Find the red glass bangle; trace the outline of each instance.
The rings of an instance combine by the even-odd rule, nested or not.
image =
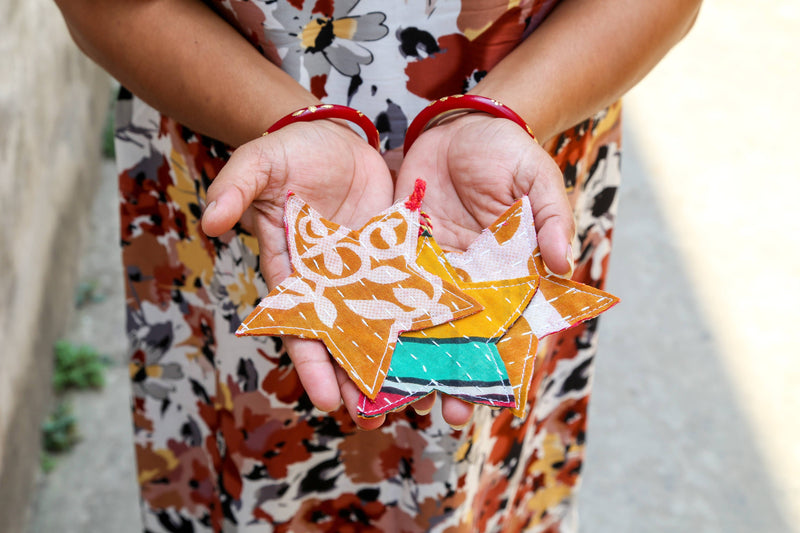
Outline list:
[[[407,129],[404,145],[404,155],[408,151],[415,140],[429,127],[436,122],[458,112],[483,112],[513,121],[521,127],[536,141],[533,131],[521,117],[508,107],[493,99],[481,95],[455,95],[441,98],[432,102],[417,115]]]
[[[380,144],[379,133],[371,120],[358,110],[345,106],[330,104],[322,104],[303,108],[289,114],[280,119],[276,122],[266,131],[264,135],[272,133],[290,124],[298,122],[308,122],[321,119],[327,119],[332,118],[345,120],[353,123],[360,127],[365,133],[368,143],[377,150],[380,150]]]

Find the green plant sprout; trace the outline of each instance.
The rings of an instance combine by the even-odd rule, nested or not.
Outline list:
[[[77,429],[77,421],[75,417],[72,413],[72,407],[66,402],[60,402],[42,425],[43,445],[44,449],[48,452],[55,453],[60,453],[71,449],[80,439]]]
[[[98,354],[97,350],[89,346],[79,346],[64,340],[55,343],[55,365],[53,377],[53,386],[58,393],[68,389],[86,389],[93,388],[98,389],[103,387],[105,382],[104,372],[106,364],[102,357]]]

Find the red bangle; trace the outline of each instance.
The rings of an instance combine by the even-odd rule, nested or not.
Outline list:
[[[455,95],[441,98],[432,102],[417,115],[407,129],[404,145],[404,155],[408,151],[415,140],[432,124],[454,113],[466,111],[471,112],[480,111],[513,121],[520,126],[536,141],[533,131],[521,117],[508,107],[493,99],[482,96],[469,94],[467,95]]]
[[[367,142],[377,150],[380,150],[380,144],[379,133],[371,120],[358,110],[345,106],[330,104],[321,104],[303,108],[289,114],[280,119],[276,122],[266,131],[264,135],[270,134],[290,124],[298,122],[308,122],[316,120],[332,118],[341,119],[354,123],[362,129],[366,135]]]

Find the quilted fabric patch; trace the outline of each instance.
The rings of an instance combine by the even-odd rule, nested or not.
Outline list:
[[[465,253],[451,252],[440,254],[439,268],[429,261],[427,249],[436,246],[431,239],[420,246],[418,261],[423,267],[452,282],[477,299],[484,307],[483,311],[438,327],[401,335],[398,345],[404,348],[396,352],[383,388],[375,399],[362,397],[359,402],[359,415],[373,417],[399,408],[436,390],[470,402],[500,407],[510,407],[517,416],[523,416],[538,346],[540,339],[594,317],[617,303],[618,299],[600,290],[546,273],[538,247],[530,204],[526,197],[517,202],[493,224],[485,229]],[[475,349],[465,355],[466,350],[459,350],[462,357],[455,366],[451,365],[445,380],[435,378],[433,372],[419,370],[423,364],[427,367],[436,356],[449,362],[452,338],[434,338],[448,328],[459,330],[462,324],[491,319],[491,315],[505,316],[507,321],[499,339],[482,336],[466,329],[461,346],[492,346],[503,365],[485,365],[486,355]],[[522,279],[529,279],[534,291],[524,299],[522,313],[517,309],[512,295],[505,292]],[[490,302],[467,289],[479,283],[494,285],[496,289]],[[418,341],[406,348],[411,340],[428,337],[436,350]],[[479,374],[469,365],[482,364],[483,373]],[[506,395],[509,389],[514,398],[512,403]],[[417,369],[409,362],[415,360]]]
[[[475,313],[481,309],[478,303],[455,287],[418,266],[416,262],[416,250],[419,231],[419,211],[401,202],[373,218],[360,231],[353,231],[327,220],[295,195],[291,193],[286,200],[285,215],[288,247],[294,272],[265,297],[237,330],[237,335],[294,335],[305,338],[322,340],[332,355],[366,396],[375,398],[385,378],[398,336],[401,332],[427,328]]]
[[[535,250],[531,247],[533,226],[522,222],[527,213],[520,205],[511,209],[491,226],[462,254],[445,254],[430,235],[421,235],[417,261],[423,268],[454,284],[481,303],[483,310],[471,316],[434,327],[401,335],[384,387],[374,401],[362,396],[358,412],[365,417],[375,416],[399,408],[436,390],[467,401],[497,407],[516,407],[516,400],[506,365],[498,351],[497,343],[506,332],[521,316],[537,289],[539,277],[529,265],[528,259]],[[457,271],[447,258],[454,258],[462,270]]]

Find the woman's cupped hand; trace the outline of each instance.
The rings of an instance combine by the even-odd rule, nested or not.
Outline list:
[[[292,273],[284,224],[284,207],[288,191],[295,193],[327,219],[349,228],[360,228],[373,216],[391,206],[393,199],[393,183],[391,175],[381,155],[343,122],[332,120],[318,120],[311,123],[295,123],[243,145],[237,149],[207,190],[207,204],[202,221],[203,230],[210,236],[219,236],[239,222],[258,239],[261,272],[271,290]],[[340,367],[335,365],[322,341],[286,336],[284,341],[300,380],[312,403],[322,411],[333,411],[344,403],[354,420],[364,429],[379,427],[384,418],[362,419],[356,415],[356,404],[359,396],[357,387]]]
[[[395,182],[382,156],[341,121],[327,120],[293,124],[239,147],[209,188],[202,225],[209,236],[219,236],[240,222],[259,239],[261,273],[271,289],[292,273],[283,219],[284,205],[288,191],[296,193],[324,217],[346,227],[356,229],[383,210],[411,193],[416,179],[421,178],[428,182],[422,208],[431,217],[435,239],[445,249],[464,250],[488,226],[522,196],[530,198],[542,256],[547,266],[555,273],[566,274],[572,270],[571,245],[574,225],[560,170],[547,152],[513,122],[480,113],[468,113],[423,132],[405,155]],[[354,421],[365,430],[381,426],[385,417],[364,419],[357,416],[358,388],[331,358],[322,342],[287,336],[284,342],[311,402],[322,411],[333,411],[343,402]],[[456,427],[466,424],[472,412],[472,405],[444,396],[441,410],[446,421]],[[430,395],[412,405],[420,413],[431,409],[435,395]]]

